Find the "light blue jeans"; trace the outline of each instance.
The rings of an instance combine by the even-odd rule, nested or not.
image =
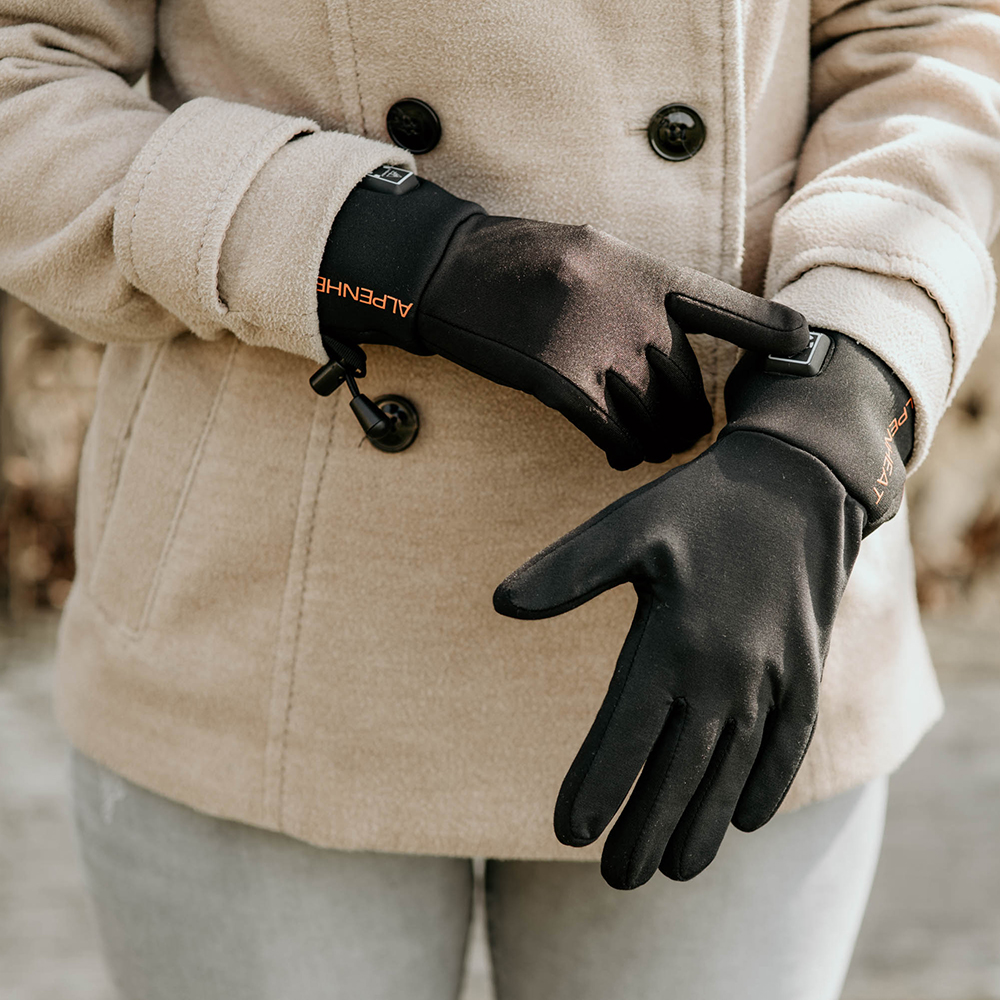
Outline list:
[[[285,836],[210,817],[137,787],[81,755],[73,754],[72,775],[78,842],[110,969],[124,1000],[454,1000],[459,994],[471,911],[473,882],[471,859],[318,849]],[[486,897],[489,938],[498,1000],[832,1000],[839,996],[872,882],[883,831],[887,780],[883,779],[775,819],[752,835],[731,829],[714,864],[689,883],[674,883],[658,874],[639,890],[620,892],[605,885],[596,862],[486,861]]]

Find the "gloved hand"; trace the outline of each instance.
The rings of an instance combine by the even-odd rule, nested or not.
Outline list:
[[[704,394],[699,367],[684,332],[706,332],[748,348],[793,352],[805,347],[808,326],[798,313],[693,270],[672,265],[593,228],[487,215],[479,205],[458,199],[425,179],[401,195],[359,186],[349,196],[334,221],[317,282],[319,318],[328,354],[345,357],[344,344],[386,343],[420,355],[438,354],[492,381],[529,393],[562,413],[606,453],[612,467],[624,470],[644,460],[659,461],[689,447],[712,427],[712,410]]]
[[[544,618],[571,610],[612,587],[628,582],[636,589],[638,605],[603,704],[559,791],[555,811],[555,833],[564,845],[586,846],[602,833],[640,776],[602,851],[602,874],[611,887],[639,887],[659,869],[674,880],[691,879],[713,860],[730,821],[744,832],[760,828],[776,812],[800,766],[815,727],[820,679],[837,608],[863,537],[899,510],[906,458],[912,446],[912,399],[886,365],[851,339],[832,333],[833,346],[819,375],[807,377],[768,373],[763,355],[744,355],[726,385],[728,423],[718,441],[699,457],[620,499],[525,563],[498,587],[493,602],[500,613],[518,618]]]

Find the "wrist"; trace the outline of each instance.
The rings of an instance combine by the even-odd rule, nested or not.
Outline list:
[[[725,392],[728,421],[722,435],[743,429],[768,433],[813,454],[829,467],[850,494],[864,507],[867,515],[866,534],[896,514],[901,504],[906,461],[912,450],[914,418],[913,402],[905,386],[880,358],[847,336],[831,331],[824,331],[831,339],[830,349],[817,375],[800,376],[769,370],[768,358],[759,354],[745,354],[729,377]]]
[[[335,218],[324,253],[317,282],[317,302],[320,324],[344,343],[386,343],[419,354],[433,353],[421,343],[416,331],[420,299],[456,228],[469,217],[484,213],[480,205],[459,199],[432,183],[409,174],[403,193],[393,193],[392,186],[374,180],[377,170],[351,191]]]

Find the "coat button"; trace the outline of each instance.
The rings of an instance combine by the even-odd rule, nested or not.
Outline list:
[[[373,401],[387,418],[393,421],[389,431],[378,438],[369,437],[368,441],[378,450],[386,452],[397,452],[405,450],[414,442],[419,430],[419,416],[413,403],[405,397],[393,394],[380,395]]]
[[[655,153],[665,159],[673,161],[683,161],[693,157],[700,149],[704,143],[706,131],[705,126],[699,114],[689,106],[681,104],[670,104],[662,107],[655,112],[650,120],[647,130],[649,142]]]
[[[425,102],[414,98],[407,98],[393,104],[387,113],[386,124],[389,136],[394,143],[414,154],[422,154],[430,152],[440,141],[442,131],[440,121],[434,109]]]

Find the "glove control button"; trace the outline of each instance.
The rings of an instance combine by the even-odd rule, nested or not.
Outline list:
[[[390,139],[398,146],[416,155],[427,153],[436,147],[441,138],[442,132],[441,124],[437,114],[429,104],[416,98],[408,98],[397,102],[390,107],[386,117],[386,126]]]
[[[689,106],[681,104],[671,104],[659,108],[651,117],[647,130],[650,146],[657,155],[667,160],[682,161],[693,157],[701,148],[705,140],[706,132],[704,123],[697,111]]]
[[[817,331],[810,331],[808,346],[805,350],[793,356],[769,355],[765,359],[763,371],[800,376],[813,376],[818,375],[832,345],[831,339],[827,334]]]

